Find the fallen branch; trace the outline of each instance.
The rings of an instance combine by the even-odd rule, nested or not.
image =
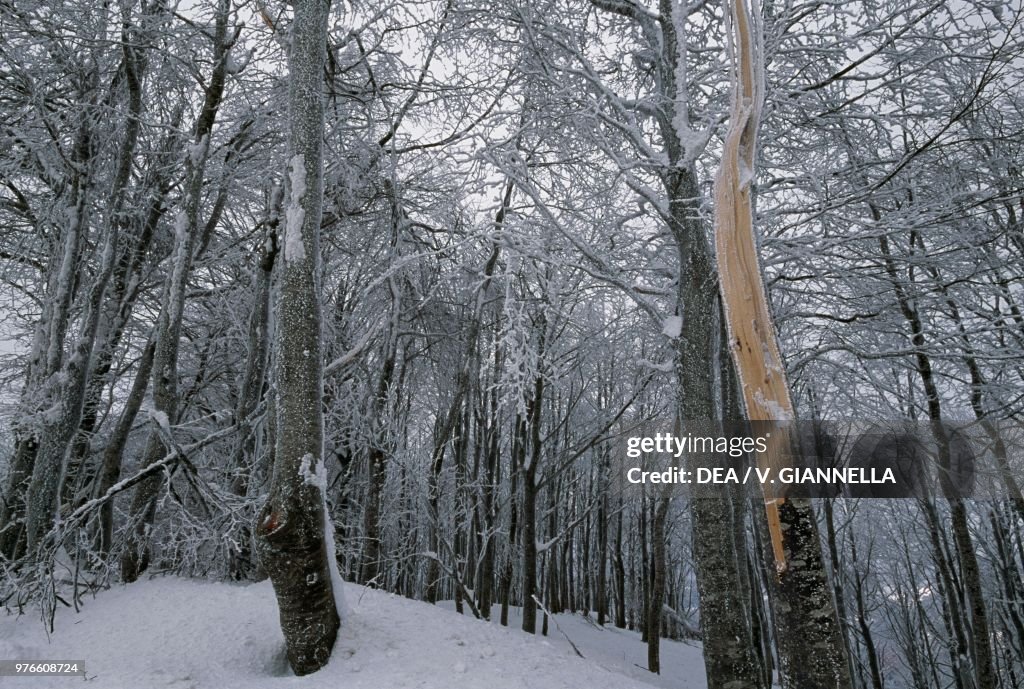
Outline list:
[[[554,624],[557,630],[563,635],[578,657],[585,659],[585,657],[574,643],[564,631],[562,630],[554,616],[547,609],[537,597],[536,595],[532,595],[531,598],[542,611]]]
[[[59,527],[67,528],[68,525],[80,523],[88,514],[121,492],[132,487],[154,472],[165,468],[182,459],[187,459],[187,454],[197,451],[237,431],[233,426],[229,426],[189,445],[175,448],[162,458],[150,464],[133,475],[116,483],[101,495],[84,503],[72,512],[59,524],[47,534],[47,538],[57,536]]]
[[[464,601],[468,606],[476,619],[484,619],[473,601],[473,592],[466,587],[458,573],[446,565],[440,557],[435,552],[424,552],[420,555],[437,562],[442,569],[449,575],[459,588],[463,596]],[[445,543],[443,539],[439,539],[441,543]]]

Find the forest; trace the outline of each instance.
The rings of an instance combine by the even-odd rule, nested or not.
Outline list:
[[[351,600],[375,590],[573,645],[568,619],[636,634],[646,657],[631,670],[679,688],[692,686],[663,670],[664,649],[696,644],[708,689],[1020,689],[1024,684],[1024,225],[1024,6],[1017,0],[392,0],[209,0],[0,0],[0,611],[0,660],[16,659],[18,628],[41,627],[54,639],[106,597],[160,580],[212,582],[272,598],[290,673],[312,676],[349,663],[338,650],[359,625]],[[700,430],[717,436],[758,423],[785,430],[760,449],[729,459],[689,451],[673,457],[676,468],[726,461],[765,466],[817,442],[817,453],[843,456],[845,445],[818,429],[843,423],[905,428],[912,458],[938,473],[933,486],[908,497],[778,496],[746,483],[695,491],[626,479],[630,467],[661,471],[670,465],[639,448],[637,437]],[[956,464],[967,438],[981,462],[974,494]],[[418,686],[480,686],[439,675]]]

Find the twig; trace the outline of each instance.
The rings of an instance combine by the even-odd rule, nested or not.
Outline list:
[[[530,596],[536,604],[542,611],[554,624],[557,630],[563,635],[578,657],[585,659],[585,657],[578,648],[560,626],[554,616],[546,608],[535,595]]]

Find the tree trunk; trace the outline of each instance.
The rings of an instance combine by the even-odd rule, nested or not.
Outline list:
[[[47,427],[41,440],[26,495],[26,537],[29,550],[34,549],[54,524],[72,445],[83,418],[94,357],[93,353],[98,330],[104,314],[104,298],[108,284],[116,266],[120,243],[121,216],[140,126],[138,116],[142,108],[142,81],[141,66],[129,32],[130,20],[126,11],[122,36],[122,45],[129,96],[129,111],[125,121],[124,138],[119,151],[117,170],[110,191],[112,201],[105,229],[100,267],[89,292],[85,313],[76,345],[63,370],[65,382],[59,392],[59,413],[55,423]]]
[[[715,186],[715,212],[717,251],[724,313],[730,337],[729,343],[750,421],[783,422],[768,440],[769,448],[759,460],[775,467],[790,450],[790,435],[786,428],[795,416],[761,273],[754,234],[751,191],[763,86],[759,26],[744,0],[734,0],[729,6],[735,38],[733,108]],[[779,638],[783,686],[802,689],[847,689],[852,686],[836,608],[824,569],[816,521],[808,500],[766,500],[767,519],[777,571]]]
[[[143,350],[133,384],[114,430],[104,451],[93,497],[102,496],[119,481],[125,445],[128,440],[132,426],[144,399],[152,369],[155,350],[155,344],[151,338]],[[105,557],[109,554],[113,541],[113,500],[106,500],[101,507],[99,514],[99,551]]]
[[[250,463],[256,446],[257,429],[252,422],[264,393],[269,349],[270,298],[273,270],[278,250],[277,240],[283,191],[279,184],[272,189],[264,225],[264,235],[258,253],[259,258],[253,280],[254,299],[247,332],[248,354],[236,405],[234,422],[238,432],[229,468],[235,472],[231,485],[232,493],[243,498],[248,494],[252,468]],[[242,580],[251,577],[255,571],[255,563],[252,554],[252,531],[248,524],[243,524],[238,539],[239,547],[230,554],[229,571],[233,579]]]
[[[536,487],[533,474],[525,469],[521,472],[522,495],[521,536],[521,558],[522,630],[534,635],[536,628],[536,617],[537,607],[533,597],[537,592],[536,583],[537,557],[536,530]]]
[[[609,501],[608,496],[610,480],[610,448],[604,447],[602,451],[601,460],[598,472],[598,484],[597,489],[600,493],[598,509],[596,518],[597,540],[597,576],[594,605],[596,609],[598,625],[604,627],[608,617],[608,587],[607,583],[608,563],[608,515]]]
[[[615,626],[620,629],[625,629],[627,625],[626,614],[625,587],[625,571],[623,553],[623,513],[624,509],[621,496],[617,517],[617,521],[615,545],[615,552],[613,557],[615,596]]]
[[[971,648],[977,689],[995,689],[997,681],[992,655],[988,616],[980,579],[980,569],[969,529],[966,507],[958,486],[954,485],[951,473],[951,436],[943,421],[940,395],[931,364],[931,359],[924,350],[925,343],[924,326],[912,295],[908,293],[897,272],[887,238],[883,235],[878,240],[888,275],[893,285],[901,311],[911,330],[911,342],[914,347],[917,368],[925,393],[931,430],[938,448],[938,475],[941,492],[949,503],[953,538],[962,569],[970,614],[972,638]]]
[[[535,634],[537,606],[533,596],[537,593],[537,546],[536,525],[537,469],[541,459],[541,423],[543,412],[544,388],[544,375],[538,375],[535,380],[532,399],[527,406],[528,417],[530,426],[530,459],[521,466],[522,489],[521,566],[521,584],[523,600],[523,614],[522,629],[531,634]],[[543,317],[540,321],[542,333],[539,345],[538,359],[542,361],[544,353],[544,339],[543,330],[546,326]]]
[[[501,626],[508,626],[508,614],[511,601],[513,574],[513,562],[518,525],[517,492],[519,473],[514,467],[510,473],[510,489],[508,502],[510,514],[508,533],[508,545],[504,568],[501,577],[500,593],[501,601],[500,622]],[[519,450],[518,446],[521,442],[521,435],[520,431],[522,424],[517,415],[515,426],[516,431],[513,440],[512,453],[514,457]]]
[[[652,516],[651,535],[651,585],[645,617],[648,658],[648,671],[660,675],[660,646],[662,611],[666,589],[665,578],[667,517],[671,499],[671,484],[666,484],[658,495]]]
[[[319,289],[319,233],[321,224],[323,191],[323,72],[326,59],[328,0],[302,0],[296,2],[289,53],[290,158],[289,165],[289,202],[287,207],[280,294],[278,303],[277,362],[277,444],[269,497],[256,519],[257,549],[261,564],[270,577],[276,596],[290,665],[297,676],[315,672],[328,662],[340,624],[335,598],[336,561],[325,500],[326,474],[323,453],[323,367],[321,347],[321,311]]]
[[[35,330],[26,380],[21,399],[21,418],[14,421],[15,449],[11,460],[7,486],[0,509],[0,554],[12,560],[24,554],[27,542],[27,524],[32,480],[49,477],[53,469],[47,466],[40,472],[35,471],[38,456],[49,429],[44,410],[54,408],[62,417],[67,406],[58,374],[64,363],[65,337],[69,326],[75,285],[88,226],[88,163],[93,147],[93,118],[83,110],[80,116],[72,153],[74,172],[66,182],[68,190],[66,222],[60,237],[59,249],[47,267],[46,295],[41,315]],[[81,105],[95,105],[95,95],[90,94],[88,102],[83,93]],[[95,81],[97,75],[93,72],[88,80]]]

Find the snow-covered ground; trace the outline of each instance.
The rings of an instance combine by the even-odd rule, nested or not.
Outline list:
[[[39,689],[87,686],[105,689],[243,689],[281,688],[324,689],[396,689],[404,687],[447,689],[648,689],[652,686],[695,689],[706,687],[700,648],[663,640],[661,677],[652,675],[636,665],[646,665],[646,649],[637,634],[609,627],[602,629],[580,615],[556,615],[559,626],[586,658],[580,659],[553,623],[546,638],[462,616],[448,609],[346,584],[349,611],[329,666],[311,676],[295,678],[287,667],[272,589],[268,582],[244,586],[169,578],[157,578],[104,592],[86,602],[82,613],[65,610],[58,615],[55,633],[48,639],[42,624],[32,615],[0,617],[0,659],[83,660],[88,682],[79,677],[0,678],[0,685]]]
[[[558,626],[549,621],[548,638],[538,637],[544,643],[574,656],[573,645],[583,654],[588,662],[639,681],[642,686],[664,687],[668,689],[707,689],[701,647],[696,644],[685,644],[662,639],[660,651],[661,675],[654,675],[647,671],[647,645],[641,641],[640,633],[618,629],[610,624],[600,627],[591,619],[578,614],[560,614],[553,617]],[[509,628],[522,634],[521,608],[509,608]],[[496,626],[500,617],[500,605],[494,605],[491,618]],[[454,612],[454,601],[442,601],[438,605]],[[542,613],[538,611],[536,630],[539,635],[542,628]],[[585,683],[570,686],[589,687]]]

